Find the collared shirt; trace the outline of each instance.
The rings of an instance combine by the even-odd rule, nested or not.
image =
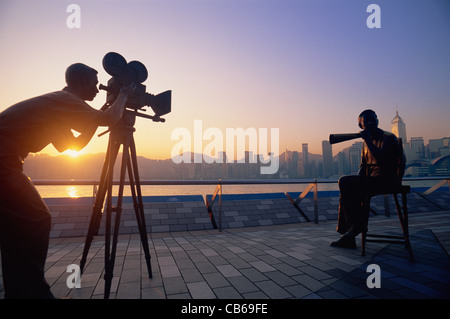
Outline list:
[[[62,90],[46,94],[23,101],[13,105],[0,113],[0,158],[5,157],[20,157],[23,161],[30,152],[38,152],[61,136],[73,135],[71,129],[81,133],[96,125],[96,118],[102,112],[91,107],[82,99],[69,91],[67,87]]]

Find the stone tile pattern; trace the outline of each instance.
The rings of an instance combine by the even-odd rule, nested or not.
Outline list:
[[[421,298],[449,300],[450,296],[450,261],[448,253],[450,249],[450,210],[412,213],[410,220],[410,233],[416,261],[412,263],[405,248],[401,245],[368,243],[366,256],[362,257],[359,250],[331,248],[329,242],[337,238],[334,221],[325,221],[318,224],[305,223],[225,229],[221,232],[213,230],[150,233],[149,240],[153,277],[149,279],[138,234],[127,234],[119,236],[112,288],[110,298],[125,299],[207,299],[211,298],[226,299],[242,298],[247,299],[340,299],[379,298],[386,299]],[[78,299],[102,299],[104,289],[104,239],[99,235],[92,244],[79,289],[68,289],[67,284],[68,264],[79,264],[84,244],[84,237],[51,238],[46,263],[46,278],[57,297],[69,296]],[[370,219],[370,227],[388,233],[399,230],[398,218],[386,218],[383,214]],[[375,263],[381,267],[381,288],[367,288],[368,275],[367,266]],[[0,269],[0,298],[3,298],[2,274]],[[304,304],[293,304],[298,308]]]
[[[448,211],[413,214],[411,220],[412,243],[415,251],[416,262],[411,262],[405,248],[399,245],[369,244],[366,257],[360,256],[359,250],[337,249],[329,246],[329,242],[336,238],[335,223],[329,220],[319,224],[307,223],[228,229],[221,232],[214,230],[188,232],[154,233],[149,241],[152,260],[153,278],[149,279],[146,270],[139,235],[133,234],[119,236],[113,283],[110,298],[125,299],[293,299],[351,299],[380,298],[384,299],[415,298],[448,299],[450,295],[450,264],[448,256],[436,240],[437,231],[448,232],[450,226]],[[85,271],[82,277],[80,289],[69,289],[66,284],[68,264],[78,263],[83,246],[84,238],[52,238],[50,245],[46,267],[46,277],[56,296],[70,296],[76,299],[103,299],[104,242],[101,237],[93,242]],[[371,289],[367,287],[367,265],[377,263],[381,269],[381,289]],[[372,221],[372,225],[388,231],[393,225],[398,230],[398,220],[377,215]],[[2,287],[0,283],[0,298],[2,294]]]

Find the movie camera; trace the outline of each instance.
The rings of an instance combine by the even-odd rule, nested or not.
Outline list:
[[[108,81],[107,86],[100,84],[99,89],[107,91],[107,102],[102,108],[103,111],[114,102],[118,95],[121,87],[133,83],[135,87],[134,93],[130,95],[126,104],[126,108],[135,111],[134,115],[151,119],[156,122],[166,122],[161,116],[171,112],[171,90],[166,91],[156,95],[151,94],[146,92],[146,86],[142,84],[148,77],[148,72],[144,64],[138,61],[131,61],[127,63],[126,59],[121,55],[115,52],[109,52],[103,58],[102,63],[104,70],[113,77]],[[136,112],[139,110],[143,110],[145,106],[150,106],[155,113],[154,116]]]

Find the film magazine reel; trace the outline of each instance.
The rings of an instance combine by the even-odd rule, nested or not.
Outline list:
[[[144,64],[138,61],[132,61],[128,63],[125,58],[121,55],[115,52],[108,52],[104,57],[102,63],[103,67],[108,74],[121,80],[123,85],[133,82],[137,84],[145,81],[148,77],[148,72]]]

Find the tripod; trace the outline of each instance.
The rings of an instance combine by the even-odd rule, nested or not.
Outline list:
[[[137,162],[136,149],[133,136],[135,129],[133,126],[137,112],[126,111],[124,114],[124,121],[110,129],[110,133],[107,151],[101,175],[100,182],[95,201],[86,240],[80,265],[81,273],[83,273],[88,253],[94,236],[98,234],[100,223],[102,216],[102,210],[106,197],[105,220],[105,272],[104,277],[105,283],[104,298],[108,300],[111,289],[118,237],[119,228],[122,209],[123,193],[125,181],[125,174],[128,170],[129,181],[140,237],[146,260],[149,277],[152,278],[151,260],[149,249],[142,196]],[[115,162],[121,145],[123,145],[119,187],[116,206],[113,208],[112,197],[113,175]],[[111,232],[111,225],[114,218],[114,226],[112,234]],[[115,215],[113,219],[113,212]]]

